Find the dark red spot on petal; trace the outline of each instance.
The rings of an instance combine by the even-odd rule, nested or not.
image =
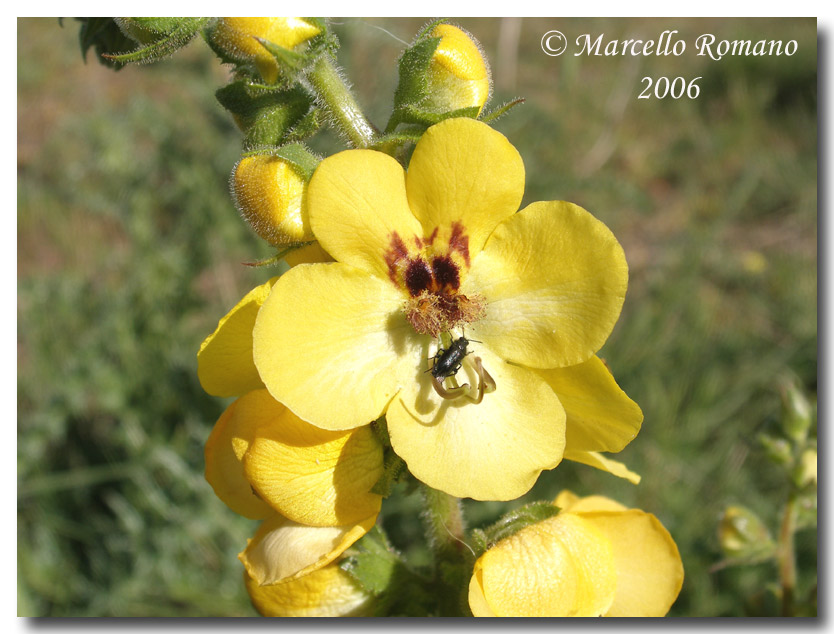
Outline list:
[[[398,283],[398,272],[400,268],[398,265],[401,261],[408,258],[408,251],[405,243],[397,233],[393,232],[390,237],[390,243],[389,248],[385,251],[384,256],[390,278],[394,283]]]
[[[432,261],[432,269],[436,282],[441,289],[447,290],[457,290],[460,284],[459,269],[447,255],[440,257],[435,257]]]
[[[428,288],[432,281],[432,273],[427,263],[419,259],[410,262],[406,269],[404,278],[405,284],[411,296],[416,296]]]
[[[449,252],[458,252],[464,259],[466,266],[470,267],[469,238],[465,231],[464,226],[459,222],[452,222],[452,232],[449,241]]]

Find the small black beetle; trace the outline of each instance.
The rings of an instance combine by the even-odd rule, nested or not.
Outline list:
[[[467,355],[467,348],[470,341],[465,336],[461,336],[460,338],[452,342],[448,349],[440,348],[434,358],[434,363],[430,371],[433,377],[442,380],[456,374],[461,367],[463,358]]]

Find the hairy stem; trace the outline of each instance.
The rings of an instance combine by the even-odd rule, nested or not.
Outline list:
[[[378,136],[378,132],[366,118],[348,89],[332,58],[326,54],[320,56],[307,76],[322,102],[332,117],[334,125],[343,133],[354,147],[363,148],[371,146]]]

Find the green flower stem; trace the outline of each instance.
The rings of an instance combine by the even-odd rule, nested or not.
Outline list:
[[[363,148],[373,145],[377,138],[379,133],[366,118],[348,89],[333,60],[329,55],[324,54],[320,56],[307,76],[310,82],[328,111],[332,115],[334,124],[347,138],[354,147]]]
[[[441,491],[424,486],[423,491],[425,506],[425,514],[430,545],[436,554],[442,557],[455,556],[463,550],[466,546],[463,540],[465,527],[460,500]]]
[[[796,521],[797,511],[795,494],[791,493],[785,507],[779,537],[778,559],[782,593],[781,610],[783,616],[793,616],[793,604],[796,582],[796,568],[794,548],[794,535],[796,528]]]

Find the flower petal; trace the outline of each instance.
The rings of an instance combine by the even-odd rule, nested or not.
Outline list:
[[[391,399],[400,389],[403,374],[410,369],[411,359],[420,356],[419,339],[404,317],[400,293],[389,283],[355,268],[338,263],[297,265],[280,278],[258,316],[254,331],[254,359],[263,381],[276,399],[285,404],[301,418],[324,429],[349,429],[365,425],[379,417]]]
[[[261,586],[244,572],[246,588],[255,607],[264,617],[330,617],[371,616],[373,608],[373,597],[360,588],[350,575],[335,563],[292,581],[275,585]]]
[[[198,353],[198,378],[204,390],[211,395],[223,397],[238,396],[252,390],[264,387],[252,358],[252,332],[258,311],[268,296],[274,283],[278,278],[276,277],[250,291],[231,311],[220,320],[214,332],[204,340]]]
[[[217,496],[235,512],[251,519],[262,519],[269,516],[273,511],[266,503],[253,492],[250,484],[245,476],[242,459],[254,437],[255,430],[260,422],[260,410],[250,406],[261,401],[257,392],[252,392],[232,403],[224,412],[215,425],[205,444],[205,477]],[[274,409],[284,410],[283,406],[270,399],[275,404]]]
[[[581,498],[568,490],[563,490],[558,495],[554,503],[558,507],[564,512],[571,512],[594,511],[602,510],[607,511],[622,511],[627,510],[627,507],[616,501],[606,497],[597,495],[593,495]]]
[[[611,543],[601,531],[578,515],[564,513],[525,528],[489,549],[476,563],[473,576],[480,574],[479,580],[485,602],[495,615],[536,617],[553,616],[599,616],[606,612],[614,598],[616,579]]]
[[[613,475],[627,480],[634,484],[639,484],[641,477],[640,475],[631,471],[622,463],[618,461],[610,459],[600,453],[575,450],[566,448],[564,456],[566,459],[584,464],[607,472]]]
[[[653,514],[634,509],[622,512],[610,512],[602,511],[578,513],[582,518],[591,523],[609,539],[612,545],[617,576],[617,588],[613,603],[604,616],[615,617],[656,617],[666,615],[680,592],[684,575],[682,562],[676,545],[667,531]]]
[[[566,440],[568,450],[619,452],[639,433],[643,418],[642,409],[620,389],[610,371],[598,357],[594,356],[587,361],[573,366],[538,371],[556,393],[565,409],[567,416]]]
[[[394,158],[377,151],[358,149],[344,151],[324,159],[314,173],[308,187],[307,198],[311,226],[323,249],[338,261],[358,267],[384,278],[389,275],[385,257],[386,249],[391,248],[396,236],[409,248],[416,248],[414,240],[422,237],[422,228],[410,210],[406,198],[404,170]]]
[[[354,525],[331,527],[317,527],[301,525],[275,513],[264,521],[239,557],[251,578],[261,585],[266,585],[293,580],[326,566],[337,558],[349,547],[368,532],[374,526],[377,513]]]
[[[533,371],[507,364],[487,350],[473,343],[474,353],[466,359],[457,379],[474,387],[478,381],[470,363],[475,356],[482,358],[483,366],[496,382],[496,391],[485,394],[481,403],[475,404],[466,397],[450,400],[440,399],[431,386],[431,375],[424,371],[423,361],[417,369],[414,378],[392,402],[386,416],[393,450],[406,462],[411,473],[428,485],[458,497],[469,497],[480,500],[513,500],[529,490],[542,470],[554,468],[561,461],[564,445],[564,411],[552,390]]]
[[[538,202],[530,205],[498,226],[481,252],[473,261],[471,269],[461,288],[461,293],[480,292],[487,300],[487,316],[471,326],[470,333],[508,361],[541,369],[575,365],[587,360],[600,348],[609,335],[620,313],[626,292],[628,272],[623,250],[609,229],[584,209],[567,202]]]
[[[382,474],[382,446],[369,426],[338,432],[324,430],[304,422],[284,407],[282,413],[261,425],[244,457],[245,476],[263,500],[284,516],[297,522],[314,526],[340,526],[357,522],[379,512],[382,497],[369,491]],[[273,399],[263,390],[264,401]]]
[[[417,144],[409,164],[406,182],[409,206],[421,223],[426,236],[431,235],[435,227],[448,227],[457,222],[465,226],[469,235],[469,255],[473,257],[480,251],[493,229],[502,221],[517,211],[523,197],[525,176],[523,162],[518,152],[503,135],[481,122],[466,118],[455,118],[443,121],[429,128]]]

